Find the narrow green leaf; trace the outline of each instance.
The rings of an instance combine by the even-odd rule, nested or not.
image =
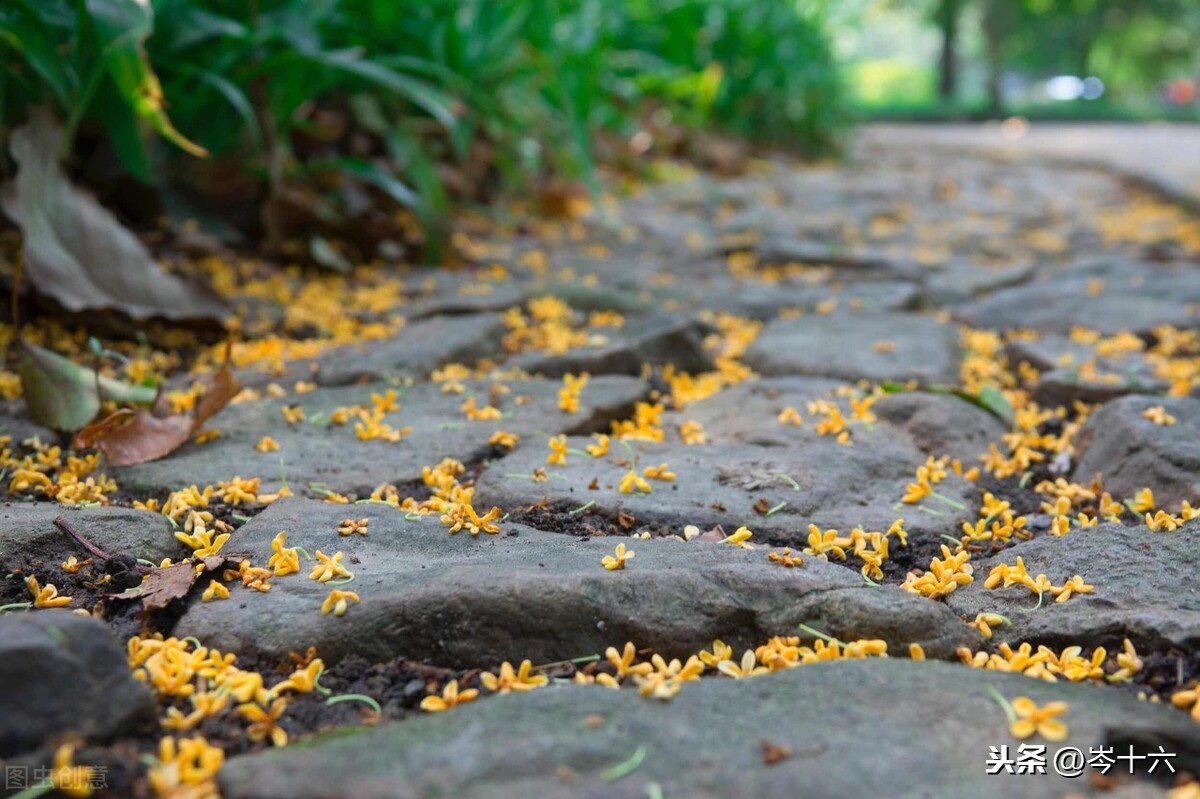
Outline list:
[[[62,356],[22,341],[17,368],[21,380],[24,397],[31,417],[39,423],[58,430],[73,431],[82,428],[97,414],[102,400],[142,404],[153,403],[156,391],[152,388],[126,384],[97,374],[91,369],[81,366]]]

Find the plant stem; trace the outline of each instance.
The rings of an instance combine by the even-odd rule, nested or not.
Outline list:
[[[99,548],[85,537],[63,516],[58,516],[53,521],[54,525],[67,534],[92,555],[102,561],[107,561],[111,559],[110,555]]]

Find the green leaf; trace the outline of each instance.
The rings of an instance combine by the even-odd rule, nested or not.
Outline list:
[[[65,61],[56,50],[54,37],[37,13],[26,0],[16,0],[10,8],[0,12],[0,41],[22,55],[32,69],[50,89],[63,109],[69,106],[73,88],[72,76],[65,70]]]
[[[136,0],[85,0],[85,4],[101,47],[105,65],[118,90],[137,115],[148,122],[157,133],[191,154],[200,157],[207,156],[207,151],[189,140],[176,130],[165,111],[161,85],[149,62],[141,43],[153,32],[153,12],[148,2],[143,3]]]
[[[131,385],[98,375],[94,370],[77,364],[63,356],[22,341],[17,368],[29,414],[36,422],[57,430],[72,431],[82,428],[97,414],[102,400],[142,404],[153,403],[156,391],[152,388]]]
[[[991,386],[985,386],[980,389],[976,398],[977,404],[1009,423],[1013,423],[1015,416],[1012,406],[1001,391]]]
[[[319,64],[354,76],[404,97],[427,112],[448,129],[454,129],[458,119],[451,109],[449,99],[422,81],[362,57],[357,50],[340,50],[336,51],[310,51],[302,53],[305,57]]]

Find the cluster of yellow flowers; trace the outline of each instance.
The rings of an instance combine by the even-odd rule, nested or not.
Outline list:
[[[946,545],[941,545],[942,559],[933,558],[927,571],[919,575],[914,572],[910,572],[901,586],[904,590],[934,599],[950,594],[960,586],[973,582],[973,568],[969,562],[970,554],[966,549],[953,554]]]
[[[558,408],[565,413],[572,414],[578,411],[581,391],[585,388],[590,376],[586,372],[577,377],[570,374],[564,375],[563,385],[558,392]]]
[[[1003,563],[997,565],[990,572],[984,582],[985,588],[992,589],[999,587],[1024,586],[1040,598],[1045,594],[1053,595],[1059,603],[1067,601],[1072,595],[1092,593],[1095,587],[1085,583],[1080,575],[1075,575],[1060,586],[1054,586],[1044,573],[1034,577],[1028,574],[1022,558],[1018,557],[1014,567]]]
[[[505,351],[512,353],[524,351],[542,351],[558,356],[573,348],[602,343],[604,338],[590,334],[586,330],[572,328],[573,312],[568,305],[556,297],[548,295],[530,300],[527,304],[529,312],[528,316],[518,307],[510,308],[504,315],[503,320],[509,330],[502,340]]]
[[[1015,649],[1007,643],[1000,643],[997,652],[972,652],[969,648],[959,647],[957,654],[963,664],[976,668],[1020,674],[1050,682],[1057,682],[1059,678],[1075,682],[1087,680],[1106,680],[1110,682],[1126,682],[1142,670],[1144,664],[1130,641],[1125,638],[1123,650],[1115,654],[1110,673],[1105,671],[1109,652],[1103,647],[1095,648],[1090,657],[1083,656],[1081,646],[1068,646],[1059,653],[1042,644],[1035,651],[1029,643],[1022,643]]]
[[[906,492],[900,501],[909,504],[916,504],[928,497],[938,499],[957,508],[961,504],[939,494],[932,487],[948,477],[947,467],[963,479],[974,482],[978,476],[978,468],[965,469],[958,459],[951,459],[948,455],[936,459],[929,455],[924,463],[918,466],[915,474],[916,480],[906,486]]]
[[[671,388],[671,398],[675,409],[682,409],[691,403],[705,399],[728,387],[742,382],[753,376],[753,372],[739,360],[761,332],[763,323],[729,314],[704,314],[700,317],[715,326],[718,332],[708,337],[705,342],[706,347],[714,354],[715,371],[692,375],[678,371],[672,364],[662,368],[662,376]]]
[[[10,473],[8,491],[15,494],[40,494],[65,505],[109,504],[109,496],[117,491],[117,483],[104,474],[95,472],[99,465],[99,455],[95,453],[83,456],[63,452],[60,447],[43,444],[36,436],[21,443],[31,452],[19,457],[14,453],[12,436],[0,434],[0,473]]]
[[[813,524],[808,525],[808,545],[803,552],[827,560],[832,553],[840,560],[845,560],[847,549],[864,562],[860,572],[866,577],[875,580],[883,579],[882,564],[889,556],[889,536],[896,536],[903,546],[907,544],[907,532],[903,529],[904,519],[895,519],[885,532],[867,532],[861,527],[854,527],[847,536],[840,536],[837,530],[831,529],[823,531]]]
[[[614,437],[623,440],[635,440],[657,442],[663,441],[664,433],[661,424],[661,417],[664,407],[662,403],[654,403],[638,402],[635,406],[634,420],[612,421],[612,433]]]
[[[1028,539],[1030,534],[1025,528],[1028,520],[1023,516],[1014,516],[1009,501],[997,499],[991,492],[985,492],[979,513],[980,517],[974,524],[965,521],[961,527],[964,533],[957,551],[964,549],[972,542],[990,541],[1009,542],[1014,536],[1021,539]]]
[[[693,420],[686,420],[679,426],[679,433],[682,440],[685,445],[698,445],[707,443],[707,435],[700,423]]]

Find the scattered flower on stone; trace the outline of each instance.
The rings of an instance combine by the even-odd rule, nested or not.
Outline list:
[[[360,600],[358,594],[354,592],[336,589],[332,589],[330,593],[324,601],[321,610],[323,615],[326,615],[332,611],[336,617],[340,617],[345,614],[350,604],[357,604]]]
[[[421,709],[427,712],[442,712],[459,706],[475,700],[479,693],[478,689],[467,689],[459,690],[458,680],[454,679],[449,681],[445,686],[441,695],[431,695],[424,698],[420,705]]]
[[[602,560],[602,564],[606,570],[614,571],[624,569],[627,560],[631,559],[635,556],[635,552],[627,549],[625,543],[621,543],[616,546],[615,555],[607,555]]]

